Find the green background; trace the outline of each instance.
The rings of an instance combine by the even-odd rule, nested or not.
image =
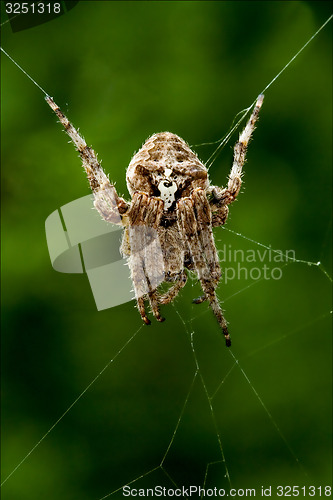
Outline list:
[[[233,340],[232,356],[207,305],[195,306],[190,301],[201,293],[196,281],[190,281],[173,304],[162,308],[167,321],[143,327],[133,301],[98,313],[86,276],[54,272],[49,259],[44,228],[45,219],[57,208],[89,193],[88,184],[75,151],[36,86],[6,58],[2,55],[2,475],[4,480],[113,357],[118,356],[2,487],[3,499],[98,499],[156,468],[131,486],[136,487],[203,485],[208,462],[207,487],[228,488],[226,465],[234,488],[256,488],[258,497],[262,485],[328,485],[331,480],[331,282],[322,269],[331,274],[331,22],[267,91],[259,123],[250,146],[242,194],[232,208],[226,229],[215,229],[217,248],[264,250],[258,243],[284,251],[292,249],[301,263],[280,263],[284,276],[279,280],[235,279],[219,287]],[[81,2],[66,14],[50,22],[14,33],[7,22],[2,29],[2,47],[51,95],[96,150],[119,193],[127,196],[125,170],[133,154],[151,133],[168,130],[178,134],[192,145],[216,141],[226,134],[236,114],[248,106],[330,15],[330,2],[306,2],[112,1],[108,2]],[[237,138],[236,132],[210,169],[213,184],[224,185],[232,162],[232,147]],[[217,145],[194,147],[205,163]],[[187,395],[196,370],[194,354],[200,370],[187,400]],[[213,418],[205,388],[210,396],[219,388],[212,400]],[[220,436],[226,464],[221,463]],[[163,470],[158,467],[167,450]],[[321,261],[323,268],[306,264]],[[124,498],[119,490],[111,498]],[[119,352],[136,331],[137,335]]]

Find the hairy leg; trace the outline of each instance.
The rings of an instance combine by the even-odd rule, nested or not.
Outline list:
[[[185,271],[182,271],[177,277],[175,282],[173,286],[170,287],[168,291],[164,294],[159,296],[158,300],[160,304],[167,304],[173,301],[178,294],[180,290],[184,287],[187,281],[187,275]]]
[[[255,129],[255,125],[258,119],[260,110],[263,103],[264,95],[259,95],[256,104],[250,117],[244,129],[241,133],[237,142],[234,147],[234,155],[233,164],[229,176],[227,188],[221,188],[217,186],[210,186],[207,193],[211,197],[210,202],[211,209],[213,213],[213,218],[212,222],[213,226],[223,225],[227,219],[228,213],[228,208],[227,206],[235,200],[240,191],[242,180],[242,171],[245,161],[248,144]]]
[[[131,206],[128,212],[128,225],[127,229],[129,236],[130,253],[129,262],[130,269],[139,311],[146,325],[150,323],[145,310],[145,300],[149,301],[153,314],[159,322],[165,320],[160,315],[158,302],[157,289],[160,283],[164,281],[164,263],[162,250],[160,244],[157,230],[163,213],[163,202],[158,198],[150,197],[144,193],[137,192],[133,196]]]
[[[47,96],[46,101],[58,117],[66,132],[71,139],[80,155],[84,169],[85,169],[95,200],[95,207],[106,221],[121,225],[122,223],[122,215],[125,214],[129,206],[126,201],[119,197],[114,187],[110,182],[97,159],[97,156],[93,149],[88,146],[82,136],[81,136],[51,97]]]
[[[206,221],[205,214],[201,217],[195,213],[193,198],[181,198],[178,202],[177,208],[180,230],[189,247],[196,271],[206,298],[209,302],[212,309],[224,334],[227,346],[231,345],[230,337],[228,332],[227,323],[225,319],[221,308],[216,296],[215,289],[217,285],[216,276],[212,278],[210,268],[213,261],[210,251],[205,247],[206,253],[202,247],[202,242],[207,240],[208,236],[203,237],[199,235]],[[200,219],[199,223],[197,217]]]

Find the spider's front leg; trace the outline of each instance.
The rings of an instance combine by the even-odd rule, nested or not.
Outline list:
[[[231,343],[226,321],[216,295],[215,291],[221,275],[218,258],[212,233],[210,207],[205,193],[203,189],[199,188],[193,191],[191,197],[180,198],[177,204],[177,209],[179,228],[184,240],[190,251],[193,262],[204,293],[202,300],[208,300],[221,328],[226,340],[226,345],[229,347]]]
[[[145,309],[145,300],[149,301],[153,314],[158,321],[164,321],[164,318],[160,317],[157,289],[159,285],[165,280],[164,258],[159,237],[158,230],[163,212],[164,204],[160,198],[156,197],[151,197],[143,192],[135,192],[133,196],[131,205],[127,215],[128,223],[126,230],[129,238],[129,265],[136,298],[139,311],[142,318],[146,324],[150,324]]]
[[[210,204],[212,212],[212,226],[219,226],[224,224],[228,215],[228,205],[232,203],[236,198],[240,191],[242,180],[242,169],[245,162],[247,147],[250,140],[255,129],[255,125],[257,121],[261,107],[263,103],[264,96],[262,93],[258,98],[252,113],[244,129],[241,133],[237,142],[234,147],[234,155],[233,164],[229,176],[227,188],[223,189],[216,186],[209,187],[207,194],[211,197]]]
[[[110,182],[107,176],[104,172],[93,149],[88,146],[82,136],[81,136],[51,97],[47,96],[45,99],[46,101],[58,117],[66,132],[71,139],[80,155],[84,169],[85,169],[95,199],[94,204],[104,220],[121,225],[122,223],[122,217],[127,211],[129,206],[125,200],[119,197],[114,186]]]

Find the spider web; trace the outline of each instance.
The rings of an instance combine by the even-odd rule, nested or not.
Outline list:
[[[322,220],[317,232],[312,228],[313,242],[294,237],[287,229],[293,222],[281,203],[278,219],[269,197],[280,193],[285,184],[274,183],[273,173],[251,184],[250,167],[264,163],[254,158],[259,144],[260,126],[275,127],[276,121],[262,117],[250,148],[249,168],[246,172],[246,190],[239,203],[232,207],[228,225],[215,231],[215,237],[224,274],[218,294],[226,312],[233,341],[233,349],[227,350],[207,304],[195,305],[190,300],[201,293],[195,280],[191,280],[172,306],[164,310],[167,322],[149,327],[141,326],[131,303],[97,314],[91,306],[83,279],[52,274],[49,285],[43,285],[44,279],[37,277],[35,287],[43,289],[47,299],[42,301],[36,291],[21,293],[4,278],[7,290],[4,324],[15,338],[3,338],[10,364],[3,362],[9,381],[4,383],[3,416],[3,494],[13,498],[44,496],[59,498],[123,498],[121,487],[183,489],[182,498],[189,498],[189,486],[196,486],[207,490],[255,488],[258,497],[263,484],[266,488],[280,484],[326,486],[330,480],[329,454],[330,405],[330,316],[329,239],[325,233],[325,203],[316,196],[316,209]],[[41,236],[38,245],[44,249],[27,263],[19,259],[5,261],[11,279],[26,291],[31,286],[28,268],[51,275]],[[60,200],[58,190],[50,200],[39,189],[48,179],[39,171],[40,180],[32,180],[31,198],[38,190],[43,207],[37,215],[41,221],[56,207],[68,201],[69,192]],[[9,203],[11,211],[2,228],[8,239],[19,230],[23,243],[31,234],[20,225],[14,227],[10,224],[20,210]],[[25,153],[32,168],[44,148],[38,140]],[[298,183],[279,160],[274,159],[293,188]],[[5,195],[11,197],[13,190],[9,175],[5,177]],[[66,285],[81,302],[77,307],[66,292]],[[214,180],[220,165],[215,161],[209,173]],[[59,173],[67,179],[70,161],[60,159],[67,165]],[[27,201],[23,186],[17,178],[19,194]],[[71,193],[74,199],[82,194],[81,187]],[[264,234],[273,224],[277,234]],[[24,49],[25,67],[30,67],[28,55]],[[249,224],[250,213],[257,221],[256,226]],[[267,158],[269,149],[276,149],[273,142],[264,152]],[[215,147],[206,156],[216,158]],[[247,207],[248,215],[241,210],[242,205]],[[15,255],[25,247],[22,242]],[[59,149],[64,141],[60,134]],[[64,289],[59,301],[59,288]],[[70,159],[74,152],[68,147]]]

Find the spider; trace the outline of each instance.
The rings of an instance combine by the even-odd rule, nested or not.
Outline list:
[[[216,291],[221,274],[212,228],[225,224],[228,214],[228,207],[236,198],[240,190],[242,173],[248,143],[253,133],[264,97],[261,93],[258,98],[252,113],[234,148],[234,158],[226,189],[210,185],[207,169],[183,139],[176,135],[168,132],[156,133],[150,137],[133,157],[127,169],[126,178],[131,201],[127,202],[117,194],[116,190],[103,170],[95,154],[50,96],[45,97],[47,102],[56,114],[79,153],[94,196],[94,205],[104,220],[125,227],[121,249],[128,260],[138,308],[144,323],[149,324],[145,303],[149,302],[153,314],[158,321],[165,321],[160,314],[160,304],[171,303],[188,281],[185,269],[196,272],[204,294],[193,302],[198,303],[208,301],[224,335],[228,348],[231,344],[226,320],[216,295]],[[160,285],[165,281],[169,286],[163,294]]]

